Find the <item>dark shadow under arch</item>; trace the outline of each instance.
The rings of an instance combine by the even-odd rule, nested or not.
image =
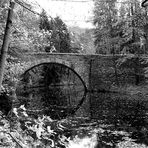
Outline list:
[[[62,65],[62,66],[67,68],[74,72],[79,78],[82,82],[85,88],[85,91],[87,91],[87,87],[84,81],[81,77],[75,70],[68,66],[60,63],[54,62],[45,62],[43,63],[42,63],[35,65],[32,67],[26,70],[21,76],[22,77],[29,71],[34,68],[44,64],[51,64]]]
[[[38,64],[32,67],[27,70],[21,75],[21,82],[20,82],[20,85],[19,84],[17,89],[19,89],[20,86],[21,85],[21,83],[26,85],[25,87],[24,87],[25,89],[24,90],[25,90],[25,92],[21,94],[25,94],[25,92],[27,93],[31,93],[31,91],[33,91],[33,89],[30,89],[30,88],[33,88],[33,87],[30,87],[29,89],[28,88],[26,88],[27,85],[27,83],[24,82],[26,81],[24,78],[25,78],[26,75],[29,75],[30,73],[34,73],[35,76],[37,74],[37,71],[36,70],[41,67],[47,66],[47,69],[48,69],[50,66],[55,66],[56,67],[57,66],[57,69],[59,67],[59,68],[62,68],[66,70],[69,70],[71,73],[74,74],[76,77],[77,78],[77,81],[80,81],[80,84],[82,84],[84,88],[83,96],[81,96],[81,99],[79,100],[79,102],[77,102],[77,105],[70,111],[69,115],[73,115],[80,108],[84,101],[86,97],[86,93],[87,93],[87,88],[85,83],[81,77],[76,71],[68,66],[66,66],[67,65],[61,64],[61,63],[56,63],[56,62],[47,62],[47,63],[45,62],[45,63]],[[47,72],[51,73],[47,70]],[[55,86],[52,86],[52,87],[55,87]],[[31,91],[28,91],[30,89]],[[28,80],[30,79],[28,78]],[[61,73],[62,76],[62,73]],[[35,70],[35,71],[34,70]],[[46,74],[46,73],[45,73]],[[47,73],[48,74],[48,73]],[[63,74],[64,75],[64,74]],[[28,82],[29,83],[29,82]],[[64,87],[64,86],[63,86]],[[28,92],[27,92],[28,91]],[[73,92],[72,92],[73,93]],[[70,94],[71,95],[71,94]],[[71,98],[70,98],[71,99]],[[51,106],[50,107],[51,107]]]

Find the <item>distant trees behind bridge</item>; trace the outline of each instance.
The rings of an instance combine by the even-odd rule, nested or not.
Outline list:
[[[127,55],[114,61],[114,66],[117,84],[118,82],[118,76],[124,77],[124,75],[133,76],[135,79],[135,84],[138,85],[142,79],[147,77],[148,70],[147,69],[148,61],[147,57],[148,51],[148,9],[142,7],[141,5],[141,1],[137,0],[127,0],[123,1],[113,0],[94,0],[95,5],[94,10],[94,19],[93,21],[95,26],[94,33],[94,41],[96,49],[96,53],[104,55],[111,55],[116,57],[116,54]],[[121,69],[125,72],[122,72],[118,69]]]
[[[42,10],[40,14],[36,10],[36,6],[34,6],[31,2],[27,1],[21,1],[23,6],[19,5],[16,3],[14,10],[14,15],[11,34],[8,55],[9,53],[9,60],[14,61],[18,61],[18,60],[23,58],[23,54],[29,52],[54,52],[71,53],[69,52],[76,53],[86,53],[84,48],[86,48],[91,50],[91,45],[93,48],[93,41],[91,42],[90,38],[92,33],[90,34],[87,30],[86,32],[82,29],[78,27],[78,32],[74,33],[75,29],[72,29],[75,27],[68,27],[63,20],[59,17],[51,18],[53,17],[49,16],[45,10]],[[0,17],[1,21],[0,26],[0,48],[1,48],[3,40],[5,26],[7,15],[7,9],[9,5],[9,1],[5,0],[0,2]],[[88,43],[90,43],[88,48],[87,47]]]
[[[46,40],[45,47],[44,47],[46,52],[60,52],[62,53],[67,52],[65,53],[74,52],[78,52],[71,49],[71,41],[68,29],[66,25],[62,20],[60,17],[52,18],[49,19],[45,11],[46,10],[42,10],[41,16],[39,20],[39,27],[42,32],[43,30],[45,34],[46,32],[47,37],[44,39]]]
[[[147,9],[143,8],[141,5],[141,1],[137,0],[130,0],[122,1],[114,0],[110,1],[106,0],[95,0],[94,17],[94,23],[95,27],[94,31],[95,43],[97,49],[97,53],[104,54],[147,54],[148,52],[148,21],[147,23],[148,18],[148,14]]]
[[[7,69],[7,76],[10,72],[15,73],[14,69],[11,72],[12,65],[20,62],[25,61],[24,54],[30,52],[28,53],[37,52],[47,52],[78,53],[95,54],[110,55],[114,56],[117,54],[132,54],[132,56],[123,56],[123,57],[113,61],[114,65],[113,70],[114,68],[117,84],[118,82],[118,77],[124,75],[128,75],[134,73],[135,80],[135,84],[139,84],[140,79],[141,75],[144,78],[148,76],[147,64],[148,62],[147,58],[143,58],[143,55],[147,55],[148,51],[148,25],[147,18],[148,16],[147,9],[141,7],[141,3],[137,0],[126,0],[125,2],[116,0],[109,1],[107,0],[94,0],[94,16],[93,20],[94,24],[94,29],[84,29],[77,27],[68,27],[64,21],[59,17],[53,18],[50,16],[43,10],[38,14],[36,7],[30,2],[26,0],[22,0],[21,5],[15,4],[14,12],[14,16],[12,26],[10,40],[7,62],[6,61]],[[0,49],[3,41],[4,32],[8,9],[8,0],[2,0],[0,3]],[[123,74],[119,69],[125,69]]]

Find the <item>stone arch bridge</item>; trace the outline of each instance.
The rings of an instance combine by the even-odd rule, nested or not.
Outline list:
[[[115,84],[118,76],[118,80],[120,83],[124,83],[128,80],[123,79],[123,76],[117,74],[116,72],[120,71],[122,75],[122,71],[117,69],[116,64],[116,60],[123,57],[120,55],[109,56],[95,55],[76,54],[70,53],[65,54],[61,53],[33,53],[31,54],[26,54],[24,59],[27,63],[27,65],[24,69],[24,73],[23,73],[20,81],[22,85],[18,85],[17,94],[19,99],[24,98],[21,100],[26,100],[25,104],[31,111],[35,109],[34,107],[36,106],[37,110],[41,112],[43,108],[46,114],[50,113],[54,118],[62,117],[76,113],[77,110],[79,110],[80,116],[83,112],[87,117],[90,114],[89,109],[94,108],[98,109],[95,99],[91,99],[91,95],[88,96],[90,100],[84,99],[87,98],[86,91],[101,91],[105,92],[107,91],[111,92],[110,88],[114,82]],[[70,70],[79,77],[77,80],[73,79],[69,83],[67,79],[63,75],[57,76],[58,78],[56,80],[56,73],[53,72],[58,70],[58,73],[64,73],[60,66],[62,66],[66,69]],[[39,79],[35,80],[31,78],[32,74],[36,74],[39,73]],[[94,117],[96,114],[97,110],[94,110]],[[53,68],[52,65],[57,65],[59,66]],[[37,85],[33,82],[40,82]],[[69,85],[65,84],[65,80]],[[82,109],[80,106],[83,104]],[[46,74],[48,75],[44,74],[44,69]]]
[[[29,64],[25,67],[25,71],[37,65],[44,63],[59,63],[67,66],[75,71],[82,79],[87,87],[88,90],[93,89],[98,89],[98,87],[104,87],[105,89],[110,86],[108,85],[109,79],[107,76],[107,72],[110,70],[111,73],[115,73],[114,72],[112,69],[113,66],[114,68],[114,60],[120,56],[104,56],[95,54],[95,55],[82,54],[66,53],[33,53],[31,54],[27,54],[25,55],[25,59],[28,63]],[[105,80],[104,82],[104,78],[106,76]],[[102,80],[103,78],[103,82]]]

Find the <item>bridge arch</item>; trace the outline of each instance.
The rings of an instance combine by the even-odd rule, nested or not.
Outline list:
[[[72,72],[74,73],[72,74],[75,74],[79,79],[82,83],[84,87],[85,91],[87,91],[87,87],[84,81],[78,73],[73,69],[73,65],[72,64],[70,68],[69,65],[70,65],[67,61],[65,65],[65,61],[63,62],[62,60],[61,63],[53,62],[49,61],[51,62],[47,62],[43,63],[39,62],[39,64],[35,63],[38,65],[33,65],[33,66],[25,70],[25,71],[21,76],[21,78],[25,76],[28,72],[37,67],[44,65],[54,65],[59,66],[60,69],[62,67],[69,70]]]
[[[41,63],[32,67],[28,69],[21,75],[21,79],[18,85],[17,91],[16,91],[18,98],[23,95],[23,97],[27,95],[27,98],[32,98],[28,100],[30,100],[34,98],[42,99],[50,106],[45,106],[51,108],[51,105],[55,107],[56,106],[63,106],[69,109],[69,110],[71,114],[71,111],[75,112],[81,106],[84,101],[86,96],[87,88],[85,83],[81,77],[75,70],[68,66],[60,63],[52,62],[44,62],[46,63]],[[21,89],[23,91],[20,91],[20,87]],[[30,96],[30,94],[34,94]],[[41,104],[41,101],[40,103],[37,104]]]
[[[89,72],[90,68],[89,57],[86,55],[75,54],[71,54],[67,53],[68,54],[58,53],[33,53],[31,54],[27,54],[25,58],[26,62],[27,60],[27,65],[25,64],[24,68],[23,66],[23,71],[20,75],[24,73],[24,71],[25,71],[31,67],[32,67],[39,64],[44,63],[48,63],[53,62],[63,64],[71,68],[81,76],[81,77],[85,83],[88,89],[89,87]]]
[[[62,64],[68,67],[71,67],[71,62],[64,59],[58,58],[46,58],[44,59],[40,59],[30,60],[29,64],[28,62],[28,67],[27,65],[25,72],[27,69],[31,69],[30,68],[35,66],[38,65],[45,63],[57,63]]]

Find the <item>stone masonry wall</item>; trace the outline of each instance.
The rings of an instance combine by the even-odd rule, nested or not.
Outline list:
[[[50,62],[56,63],[60,63],[65,65],[71,68],[76,71],[85,83],[88,89],[89,85],[89,62],[88,58],[89,59],[87,55],[71,54],[51,54],[39,53],[41,54],[37,54],[27,55],[26,57],[26,61],[31,61],[30,64],[29,63],[27,68],[26,66],[26,70],[36,65],[44,63],[52,63]]]
[[[115,72],[115,67],[117,59],[121,58],[121,56],[113,56],[93,55],[77,54],[69,53],[65,54],[61,53],[48,53],[50,54],[44,53],[39,53],[37,54],[32,54],[26,55],[26,59],[27,61],[31,61],[26,68],[26,70],[36,65],[43,63],[47,63],[54,62],[63,64],[75,70],[80,76],[85,83],[88,89],[94,90],[98,90],[102,89],[109,90],[111,86],[112,86],[116,83],[124,84],[127,81],[134,81],[135,79],[135,75],[133,74],[129,76],[127,72],[127,74],[123,72],[127,71],[128,67],[123,69],[123,70],[116,67],[116,71]],[[117,77],[115,76],[116,74],[117,71]]]

